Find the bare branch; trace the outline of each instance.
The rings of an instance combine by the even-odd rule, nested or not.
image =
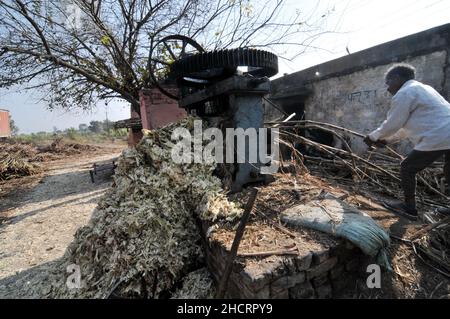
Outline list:
[[[46,50],[47,54],[51,54],[50,46],[49,46],[43,33],[35,21],[30,17],[26,8],[24,4],[19,0],[15,0],[15,1],[18,5],[20,7],[20,11],[22,14],[30,23],[36,31],[41,39],[44,46]]]

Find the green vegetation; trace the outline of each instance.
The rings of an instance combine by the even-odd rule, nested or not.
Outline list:
[[[12,136],[16,136],[19,132],[19,128],[18,127],[15,123],[15,122],[12,118],[10,114],[9,116],[10,126],[11,134]]]
[[[70,128],[63,130],[59,130],[55,127],[53,128],[53,132],[40,132],[28,134],[20,134],[15,136],[14,138],[17,142],[40,144],[48,141],[62,138],[63,140],[84,144],[94,143],[95,144],[118,143],[123,143],[127,140],[128,129],[114,129],[111,122],[104,120],[106,121],[92,121],[88,124],[80,124],[78,128]]]

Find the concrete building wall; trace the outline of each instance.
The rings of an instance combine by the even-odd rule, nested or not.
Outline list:
[[[272,81],[272,95],[268,98],[274,101],[287,94],[291,95],[296,92],[300,92],[299,96],[291,98],[290,104],[296,103],[300,112],[303,107],[305,111],[305,119],[321,121],[339,125],[356,131],[365,134],[377,128],[384,120],[390,107],[390,101],[391,97],[384,82],[384,73],[395,63],[403,62],[413,64],[417,69],[417,80],[432,86],[448,99],[450,98],[450,24],[442,26],[396,40],[297,72]],[[356,152],[361,153],[368,149],[360,138],[349,136],[350,144]],[[398,151],[405,154],[411,149],[411,144],[407,141],[399,143],[396,147]],[[267,119],[272,119],[277,112],[267,105]],[[282,99],[283,103],[286,104],[286,99]]]
[[[305,100],[305,113],[308,119],[335,124],[365,134],[369,133],[383,122],[390,107],[391,95],[387,92],[384,77],[385,73],[394,63],[390,63],[347,75],[334,77],[325,80],[312,83],[313,94]],[[440,51],[402,61],[413,65],[417,70],[417,80],[430,85],[442,93],[444,76],[444,68],[447,58],[447,51]],[[359,153],[364,152],[367,148],[360,137],[349,136],[352,149]],[[400,152],[405,153],[411,149],[410,142],[400,142],[397,148]]]

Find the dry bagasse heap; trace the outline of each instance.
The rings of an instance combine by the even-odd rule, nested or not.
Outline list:
[[[213,299],[215,294],[215,290],[211,279],[210,274],[206,267],[190,273],[183,279],[182,287],[175,292],[171,297],[173,299]]]
[[[12,143],[8,143],[0,142],[0,181],[7,180],[23,176],[27,176],[37,174],[41,172],[42,170],[40,166],[32,161],[35,157],[36,153],[33,147],[27,144]]]
[[[8,180],[20,177],[33,175],[41,173],[45,168],[37,163],[54,160],[67,156],[88,152],[95,151],[97,147],[75,143],[67,143],[62,140],[62,138],[56,138],[50,145],[38,146],[33,143],[21,142],[17,140],[13,139],[0,142],[0,181]]]
[[[202,257],[202,250],[196,218],[213,221],[220,219],[233,220],[241,214],[242,210],[226,198],[219,179],[212,175],[215,164],[175,164],[171,157],[172,146],[171,135],[173,128],[181,126],[193,131],[193,118],[188,118],[179,123],[171,125],[159,130],[148,132],[135,149],[127,149],[120,158],[114,179],[115,183],[98,205],[88,225],[78,230],[58,267],[52,270],[51,286],[43,291],[44,297],[71,298],[107,298],[112,296],[131,297],[160,297],[162,292],[167,292],[188,273],[197,266]],[[67,276],[66,267],[72,264],[79,265],[82,283],[82,289],[68,289],[66,283]],[[199,275],[186,280],[183,288],[186,292],[186,281],[195,286]],[[182,296],[183,292],[173,294]]]

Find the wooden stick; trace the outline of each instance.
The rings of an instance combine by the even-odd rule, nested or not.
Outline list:
[[[340,130],[354,135],[360,137],[364,137],[364,135],[354,131],[335,125],[327,123],[320,122],[307,120],[301,121],[290,121],[285,123],[292,124],[302,124],[306,126],[308,124],[312,124],[312,127],[318,128],[319,125],[325,126]],[[373,164],[363,159],[356,155],[351,152],[348,152],[347,155],[351,156],[353,163],[355,158],[362,161],[366,164],[384,173],[399,183],[400,179],[396,177],[391,173],[383,169],[378,165]],[[427,188],[444,199],[446,200],[450,200],[450,198],[434,187],[420,174],[417,175],[418,180],[424,184],[426,188]],[[396,152],[390,147],[386,147],[387,150],[394,155],[398,159],[403,161],[404,157]],[[345,150],[338,150],[329,146],[323,145],[322,146],[334,151],[335,152],[345,153]],[[436,203],[431,203],[431,200],[426,200],[427,205],[434,207],[436,207]],[[380,153],[374,153],[381,156],[387,157],[388,156]],[[353,166],[353,171],[358,175],[355,170],[355,163]],[[294,127],[285,127],[291,129]],[[271,124],[272,122],[268,122],[267,124]],[[395,158],[391,158],[389,159],[395,160]],[[389,189],[388,193],[392,193]],[[300,136],[299,138],[306,139]],[[381,184],[375,183],[379,186]],[[273,122],[274,123],[280,123],[278,122]],[[374,180],[371,178],[372,182]],[[316,143],[311,141],[309,142]],[[309,144],[313,146],[315,145]],[[349,163],[345,163],[346,165]]]
[[[307,120],[303,120],[301,121],[289,121],[284,123],[287,124],[311,124],[327,126],[332,128],[337,129],[350,134],[363,138],[366,136],[362,134],[339,126],[328,123],[315,121]],[[403,156],[399,154],[389,146],[386,146],[386,149],[390,151],[393,154],[400,159],[403,159]],[[275,124],[279,124],[279,122],[268,122],[264,124],[270,124],[268,125]]]
[[[416,251],[415,250],[416,255],[421,259],[424,264],[431,268],[432,268],[441,274],[450,279],[450,273],[445,272],[437,268],[425,261],[425,259]],[[423,254],[423,251],[422,252]]]
[[[265,217],[268,222],[279,230],[287,235],[292,238],[296,238],[297,236],[284,227],[276,223],[269,219],[269,217],[261,211],[259,210],[256,211],[264,217]],[[268,209],[273,210],[271,209],[265,205],[261,205],[266,209]]]
[[[390,237],[397,240],[401,241],[405,243],[411,244],[411,240],[410,240],[400,237],[391,234]]]
[[[307,127],[315,128],[329,133],[334,135],[335,136],[343,143],[344,147],[349,153],[353,153],[353,151],[350,146],[344,138],[344,137],[339,134],[333,130],[324,128],[318,125],[308,125]],[[356,165],[355,158],[352,157],[352,163],[355,170],[356,170]],[[360,178],[358,173],[355,174]]]
[[[431,186],[423,177],[418,174],[418,177],[421,182],[431,190],[438,195],[442,196],[443,197],[447,200],[450,200],[450,198],[446,196],[446,195],[442,193],[438,190]]]
[[[302,121],[293,121],[283,122],[286,124],[296,123],[297,124],[312,124],[311,127],[320,128],[320,126],[326,126],[346,132],[362,138],[366,137],[362,134],[342,127],[328,123],[321,122],[308,120],[304,120]],[[450,200],[450,198],[432,186],[418,173],[418,179],[427,187],[433,192],[447,200]],[[404,157],[388,146],[386,146],[386,149],[400,160],[404,160]],[[272,124],[272,122],[269,122],[265,124]]]
[[[417,239],[421,236],[427,232],[431,231],[433,229],[442,225],[450,223],[450,217],[446,217],[448,218],[445,218],[439,222],[429,225],[418,231],[410,237],[410,240],[413,241]]]
[[[316,146],[320,145],[322,150],[325,148],[332,150],[336,152],[343,153],[352,157],[352,159],[357,159],[374,168],[386,174],[398,182],[401,180],[395,176],[391,173],[377,165],[374,164],[350,152],[344,150],[340,150],[329,146],[314,142],[310,140],[292,133],[286,132],[286,134],[295,135],[299,139],[303,141],[304,143],[312,146]],[[418,175],[418,179],[427,187],[433,192],[447,200],[449,200],[450,198],[436,189],[432,186],[420,175]],[[378,182],[378,186],[381,186]],[[354,168],[356,168],[354,164]],[[363,175],[367,176],[366,174]]]
[[[239,253],[238,256],[243,257],[265,257],[277,255],[298,255],[298,251],[296,247],[291,249],[286,250],[272,251],[261,252],[249,253]]]
[[[216,296],[217,299],[223,299],[224,297],[228,282],[228,280],[232,270],[232,266],[238,251],[239,245],[244,233],[246,225],[248,221],[258,193],[258,189],[253,188],[251,192],[250,197],[246,205],[242,218],[238,227],[236,231],[235,237],[229,254],[226,262],[225,269],[224,273],[219,285]]]
[[[368,178],[377,185],[382,188],[386,190],[388,193],[393,194],[393,192],[385,186],[381,184],[371,177],[368,174],[357,167],[352,167],[348,162],[343,159],[325,148],[320,147],[325,145],[319,144],[317,144],[317,147],[319,149],[331,155],[340,160],[358,176],[357,171],[359,171],[362,175],[367,177]],[[316,145],[312,145],[315,146],[316,146]]]
[[[339,126],[328,123],[319,122],[317,121],[305,120],[301,120],[299,121],[290,121],[283,123],[286,124],[313,124],[326,126],[340,130],[351,134],[356,136],[364,138],[366,136],[362,134]],[[275,124],[279,124],[279,122],[267,122],[264,124],[270,125]]]
[[[308,139],[298,135],[287,132],[283,132],[286,134],[294,136],[305,144],[318,147],[327,149],[337,153],[344,154],[363,162],[368,165],[384,173],[392,178],[398,182],[400,182],[400,179],[391,173],[382,168],[377,165],[370,162],[364,159],[353,153],[352,153],[329,146],[314,142]],[[281,131],[280,134],[282,134]]]

